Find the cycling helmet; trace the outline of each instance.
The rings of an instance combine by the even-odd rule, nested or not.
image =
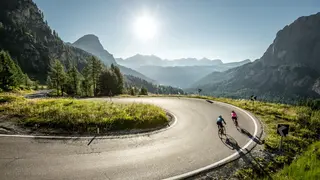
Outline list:
[[[219,115],[220,118],[223,118],[221,117],[223,116]]]

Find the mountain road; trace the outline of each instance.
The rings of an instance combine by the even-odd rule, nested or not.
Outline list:
[[[254,147],[255,141],[262,130],[259,121],[251,114],[241,109],[224,103],[207,101],[202,99],[184,98],[162,98],[113,98],[113,102],[123,102],[150,103],[162,107],[174,116],[174,123],[168,128],[157,133],[147,133],[139,135],[114,138],[104,137],[95,139],[89,144],[93,137],[81,138],[67,138],[55,139],[42,137],[18,135],[14,136],[6,135],[0,135],[0,172],[2,180],[24,180],[75,179],[105,180],[110,179],[128,180],[137,179],[141,180],[160,179],[182,179],[232,160]],[[216,120],[219,115],[223,116],[226,122],[226,135],[219,135]],[[238,114],[240,127],[247,133],[242,133],[236,128],[231,119],[231,110],[235,110]],[[111,100],[108,98],[93,98],[92,100]]]

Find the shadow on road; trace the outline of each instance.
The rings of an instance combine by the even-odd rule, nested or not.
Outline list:
[[[234,138],[227,134],[224,135],[220,134],[219,133],[219,137],[222,143],[227,147],[232,150],[239,148],[240,148],[237,142]]]
[[[206,100],[207,102],[212,104],[213,102],[214,101],[208,100]]]
[[[249,151],[248,149],[241,149],[236,140],[231,136],[227,134],[226,134],[224,135],[219,136],[220,139],[223,143],[226,146],[230,149],[235,150],[237,151],[241,159],[248,164],[250,164],[254,170],[259,172],[267,176],[269,180],[273,178],[270,175],[257,160]],[[251,135],[250,132],[249,134]],[[245,132],[247,132],[246,130]]]
[[[96,134],[89,142],[87,145],[88,147],[96,137]]]
[[[238,128],[237,128],[239,132],[240,132],[245,135],[251,139],[256,143],[260,145],[264,144],[264,142],[260,140],[260,138],[256,136],[254,138],[251,133],[250,133],[245,129],[240,127]]]

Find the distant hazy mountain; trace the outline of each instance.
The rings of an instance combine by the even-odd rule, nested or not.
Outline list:
[[[125,87],[131,87],[133,86],[139,88],[145,87],[148,91],[148,92],[156,94],[184,94],[184,91],[181,89],[169,86],[166,86],[154,84],[139,78],[134,76],[129,75],[125,75],[124,77],[125,81]]]
[[[313,15],[299,18],[289,25],[285,27],[277,33],[276,37],[262,57],[258,60],[224,72],[214,72],[200,81],[207,84],[198,85],[194,88],[202,88],[204,93],[215,95],[221,95],[239,97],[247,97],[254,93],[261,98],[272,100],[281,100],[290,101],[302,97],[320,97],[320,32],[320,13]]]
[[[222,69],[220,66],[220,71],[217,67],[212,73],[212,71],[207,74],[206,76],[202,76],[202,78],[200,79],[196,79],[199,81],[194,82],[192,85],[192,87],[196,87],[200,85],[213,84],[211,83],[219,82],[223,80],[228,77],[223,73],[220,73],[227,70],[233,68],[244,65],[245,64],[252,62],[248,59],[243,61],[237,62],[227,63],[222,66]]]
[[[75,47],[79,48],[92,54],[96,56],[101,60],[105,63],[103,64],[109,65],[114,64],[118,66],[123,74],[125,74],[135,76],[151,82],[155,82],[155,81],[136,71],[130,68],[128,68],[118,64],[117,63],[114,58],[113,55],[104,49],[98,37],[92,34],[88,34],[80,38],[72,44]]]
[[[141,66],[145,66],[157,64],[157,65],[161,66],[165,65],[165,61],[164,61],[158,57],[152,55],[150,56],[146,56],[138,54],[137,55],[130,57],[126,59],[116,59],[117,62],[122,65],[132,68],[137,68]]]
[[[221,65],[223,64],[221,60],[210,60],[206,58],[199,59],[193,58],[186,58],[170,60],[162,59],[156,56],[152,55],[143,55],[137,54],[137,55],[130,57],[126,59],[118,58],[115,60],[120,64],[129,67],[133,68],[137,68],[143,66],[171,66],[206,66]]]
[[[205,76],[214,71],[224,71],[234,67],[236,67],[247,63],[251,61],[249,60],[239,62],[235,63],[229,63],[211,66],[176,66],[172,67],[152,66],[142,66],[135,69],[140,72],[162,84],[167,85],[183,88],[186,88],[190,86],[198,80]]]
[[[181,58],[183,59],[178,59],[170,60],[168,66],[212,66],[221,65],[224,63],[219,59],[212,60],[205,58],[200,59],[192,58]]]

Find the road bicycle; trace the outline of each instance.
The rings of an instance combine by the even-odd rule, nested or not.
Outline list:
[[[218,125],[219,130],[218,131],[219,134],[225,135],[226,133],[225,127],[222,125],[223,126]]]
[[[236,127],[240,126],[238,124],[238,117],[234,117],[236,118],[232,117],[232,119]]]

